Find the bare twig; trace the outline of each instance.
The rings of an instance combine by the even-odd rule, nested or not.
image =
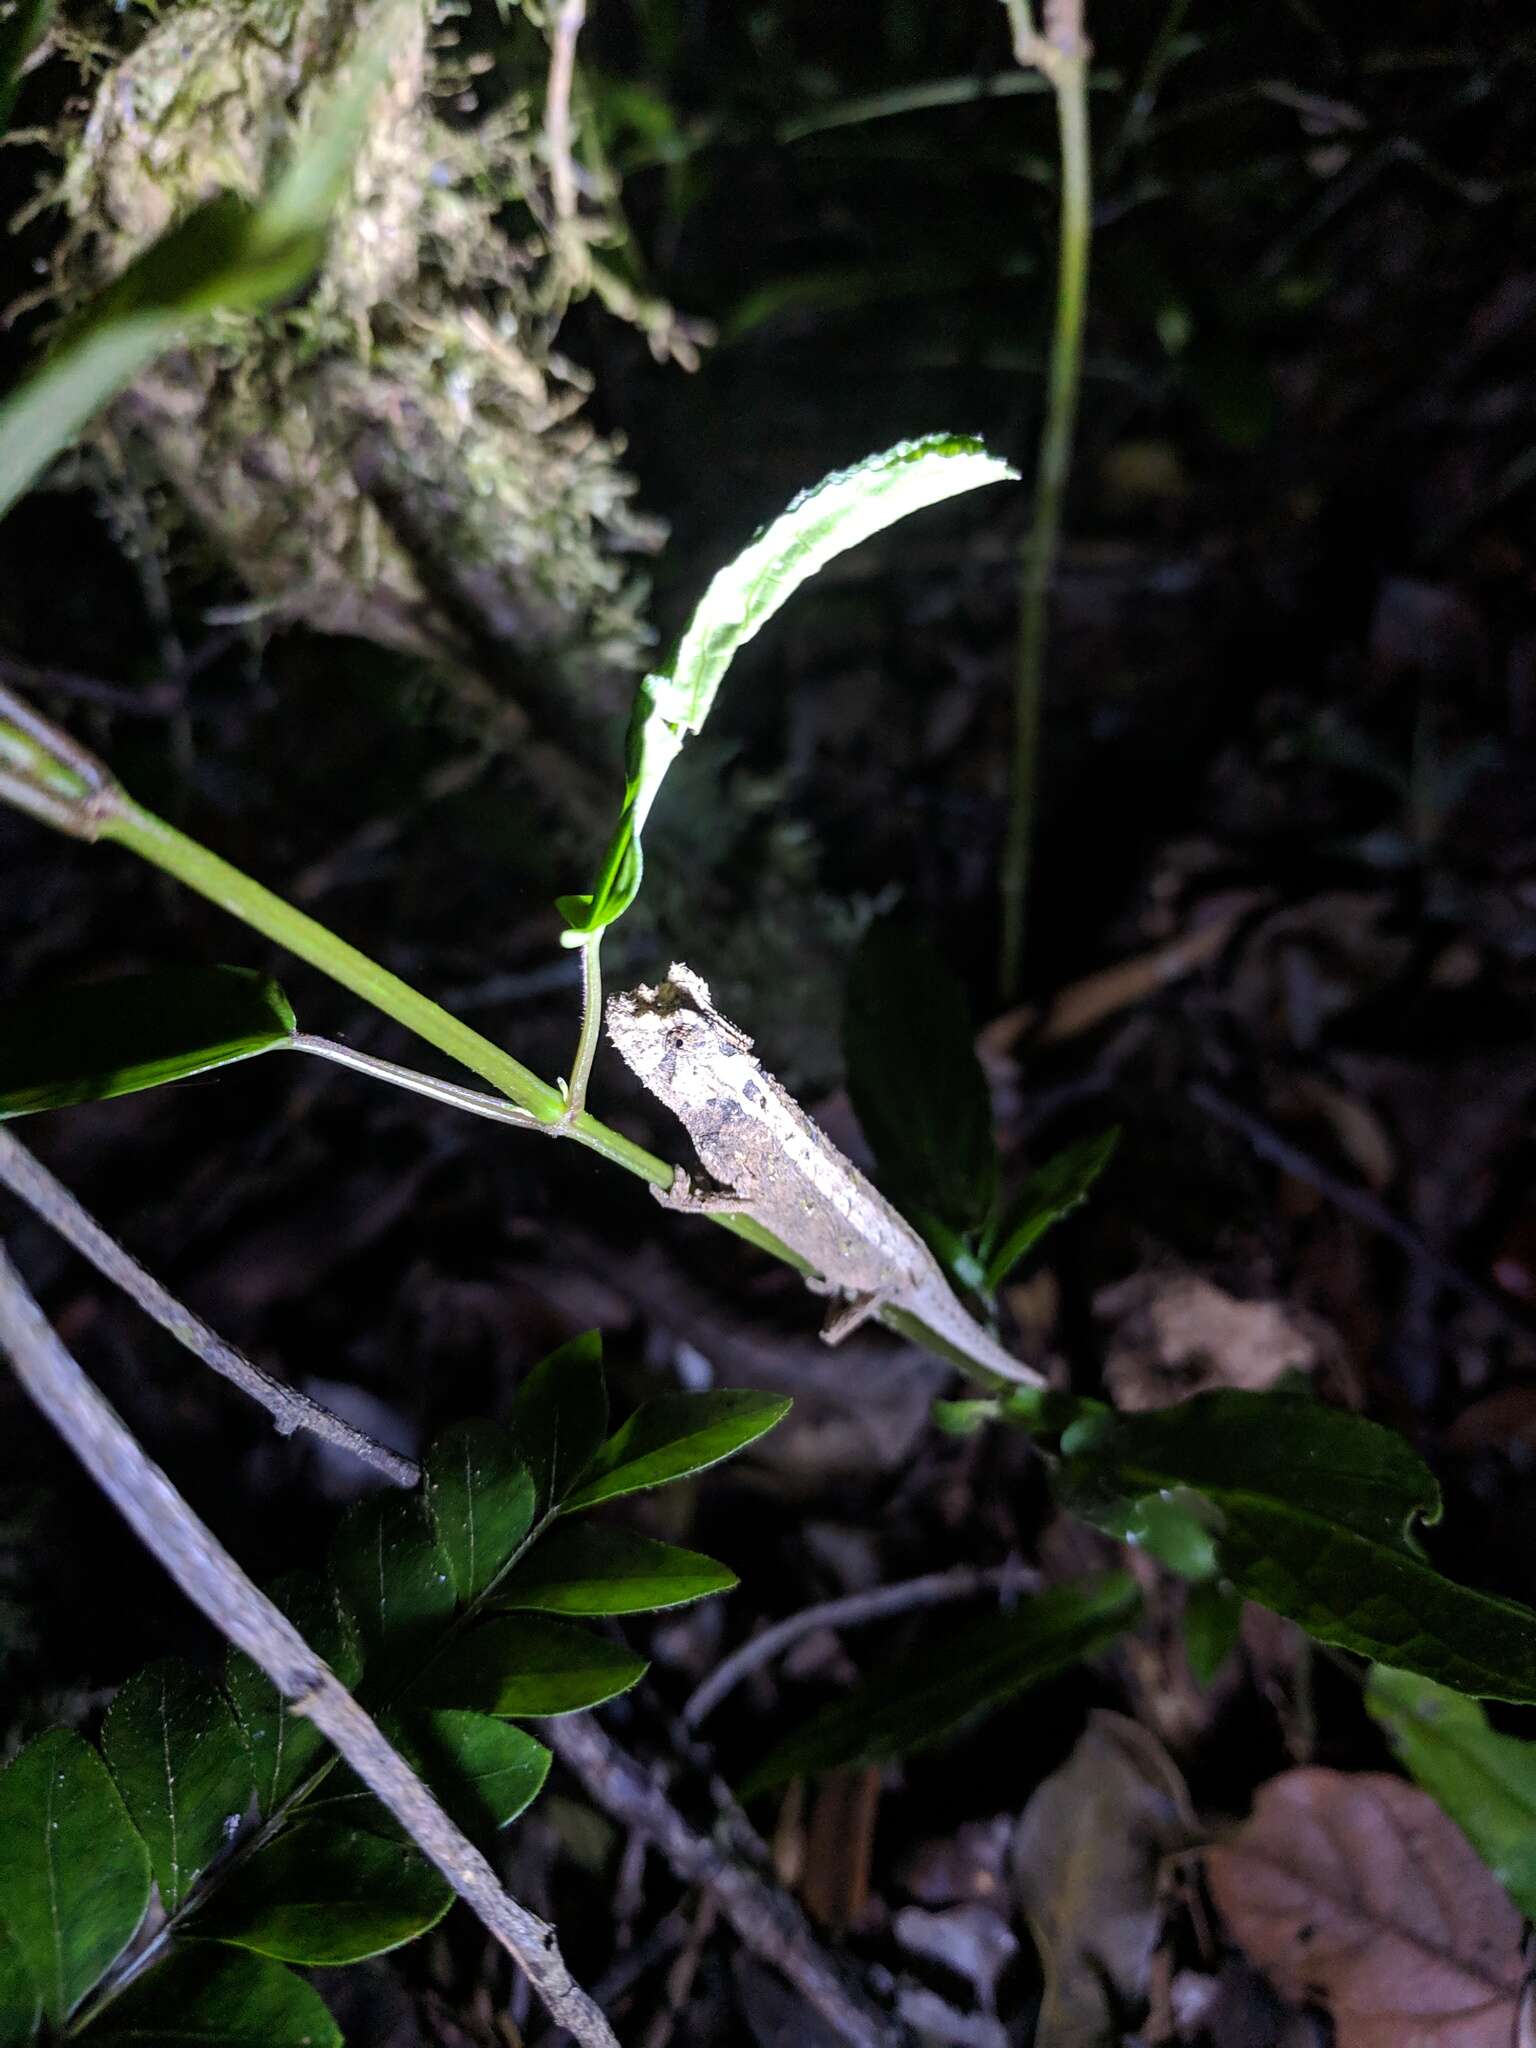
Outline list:
[[[852,1626],[896,1614],[975,1597],[991,1590],[1013,1593],[1029,1590],[1038,1584],[1038,1574],[1014,1560],[996,1568],[961,1567],[823,1602],[806,1608],[761,1631],[715,1667],[685,1703],[680,1719],[689,1730],[697,1727],[741,1681],[815,1629]]]
[[[1487,1311],[1508,1329],[1529,1342],[1536,1334],[1536,1320],[1517,1301],[1488,1287],[1462,1267],[1439,1253],[1410,1225],[1367,1190],[1341,1178],[1284,1137],[1260,1117],[1237,1104],[1206,1083],[1196,1081],[1189,1088],[1190,1099],[1210,1117],[1243,1135],[1257,1153],[1324,1196],[1333,1206],[1396,1244],[1410,1259],[1443,1286]]]
[[[162,1286],[91,1216],[71,1193],[8,1131],[0,1126],[0,1181],[191,1353],[266,1409],[282,1436],[302,1430],[362,1460],[396,1484],[410,1488],[418,1483],[421,1471],[415,1461],[393,1451],[289,1385],[275,1379],[222,1339]]]
[[[564,1966],[554,1929],[505,1894],[492,1868],[289,1621],[243,1572],[132,1437],[66,1350],[0,1246],[0,1343],[24,1388],[161,1565],[225,1637],[258,1663],[293,1711],[311,1719],[524,1971],[556,2019],[586,2048],[619,2048],[605,2018]]]
[[[824,1952],[801,1908],[787,1895],[716,1842],[694,1831],[641,1766],[598,1726],[594,1717],[582,1714],[543,1724],[541,1735],[595,1803],[620,1825],[640,1831],[656,1845],[680,1881],[705,1889],[751,1952],[780,1971],[850,2048],[911,2048],[912,2036],[903,2023],[876,2005]],[[749,1833],[738,1815],[735,1834]]]
[[[555,215],[560,224],[573,222],[577,209],[577,183],[572,155],[571,106],[577,40],[585,20],[586,0],[561,0],[552,22],[550,62],[545,107],[545,138]]]

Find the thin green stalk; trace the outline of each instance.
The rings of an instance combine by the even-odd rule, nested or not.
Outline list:
[[[601,948],[603,932],[602,927],[584,937],[580,947],[582,972],[582,1012],[577,1046],[572,1071],[566,1086],[566,1119],[573,1122],[583,1110],[600,1034],[602,1019],[602,993]]]
[[[658,1188],[672,1187],[673,1166],[577,1107],[592,1065],[602,1018],[597,946],[584,948],[584,1012],[569,1096],[365,954],[216,854],[137,804],[100,763],[8,691],[0,688],[0,765],[0,798],[70,835],[90,843],[107,838],[132,851],[349,990],[488,1082],[514,1105],[501,1120],[518,1123],[520,1111],[549,1136],[569,1138]],[[492,1100],[322,1039],[299,1034],[293,1046],[352,1067],[483,1116],[496,1113]],[[886,1307],[880,1318],[890,1329],[946,1357],[989,1386],[995,1383],[990,1369],[904,1312]],[[812,1272],[807,1262],[749,1215],[712,1211],[709,1220],[803,1274]]]
[[[1001,992],[1006,1000],[1017,993],[1021,975],[1035,820],[1042,688],[1050,595],[1057,560],[1062,513],[1070,473],[1079,388],[1092,220],[1090,135],[1087,102],[1087,51],[1071,6],[1055,7],[1048,39],[1035,34],[1021,0],[1008,0],[1019,61],[1037,66],[1051,83],[1056,101],[1061,158],[1061,193],[1057,294],[1043,427],[1037,460],[1032,524],[1023,547],[1009,815],[1001,878],[1002,917]]]

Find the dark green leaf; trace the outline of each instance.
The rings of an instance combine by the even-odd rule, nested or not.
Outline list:
[[[570,1521],[552,1529],[520,1560],[496,1595],[496,1606],[591,1617],[660,1610],[680,1606],[732,1588],[738,1580],[727,1568],[706,1556],[652,1540],[625,1529]]]
[[[78,1735],[57,1728],[33,1740],[0,1774],[0,1915],[40,1996],[48,2020],[59,2024],[105,1972],[135,1933],[151,1897],[149,1856],[100,1757]]]
[[[742,1390],[723,1390],[709,1393],[665,1395],[642,1405],[593,1457],[580,1485],[563,1504],[568,1513],[670,1482],[709,1467],[735,1454],[776,1425],[792,1405],[789,1398]]]
[[[15,0],[10,12],[0,24],[0,137],[9,125],[24,63],[42,37],[52,11],[53,0]]]
[[[533,1476],[537,1512],[540,1516],[559,1506],[598,1453],[607,1427],[608,1405],[602,1369],[601,1334],[592,1330],[568,1342],[536,1366],[520,1386],[508,1418],[508,1430],[517,1454]]]
[[[308,1718],[290,1715],[275,1687],[244,1653],[231,1650],[226,1669],[226,1686],[252,1758],[259,1810],[269,1818],[308,1773],[330,1752],[324,1737]],[[289,1575],[268,1590],[270,1597],[346,1687],[356,1686],[362,1667],[356,1633],[349,1616],[339,1607],[334,1591],[316,1576],[302,1572]]]
[[[119,1996],[81,2038],[105,2048],[224,2048],[342,2048],[343,2035],[317,1993],[284,1966],[261,1955],[226,1952],[189,1943],[176,1946],[167,1958]]]
[[[535,1489],[531,1474],[519,1457],[511,1433],[491,1421],[474,1419],[452,1427],[432,1443],[426,1462],[426,1496],[440,1542],[448,1556],[459,1601],[465,1603],[489,1587],[528,1534],[535,1515]]]
[[[780,1742],[746,1778],[741,1793],[747,1798],[798,1776],[889,1761],[930,1747],[1034,1683],[1095,1652],[1132,1622],[1140,1607],[1140,1596],[1129,1574],[1111,1573],[1075,1582],[1022,1603],[1012,1611],[990,1613],[884,1668]]]
[[[228,1705],[207,1679],[181,1659],[166,1659],[144,1668],[123,1686],[106,1717],[101,1736],[103,1752],[130,1814],[148,1848],[163,1907],[173,1913],[200,1872],[207,1867],[245,1813],[253,1792],[251,1756]]]
[[[370,1677],[412,1665],[434,1642],[453,1615],[455,1604],[453,1573],[447,1553],[434,1532],[421,1496],[394,1491],[361,1501],[347,1513],[332,1540],[329,1563],[334,1583],[356,1621]]]
[[[1049,1229],[1082,1204],[1113,1155],[1121,1136],[1118,1127],[1061,1150],[1025,1181],[993,1235],[997,1248],[987,1258],[987,1285],[994,1290],[999,1286]]]
[[[234,1870],[188,1925],[192,1935],[306,1966],[341,1966],[392,1950],[440,1921],[454,1898],[448,1883],[413,1849],[373,1834],[330,1826],[318,1821],[298,1821]]]
[[[1208,1687],[1239,1641],[1244,1601],[1218,1579],[1208,1579],[1189,1588],[1184,1615],[1184,1638],[1191,1671],[1199,1685]]]
[[[496,1833],[528,1806],[541,1788],[550,1764],[549,1753],[522,1729],[507,1721],[466,1710],[389,1710],[378,1716],[381,1731],[434,1793],[448,1814],[482,1849],[491,1850]],[[304,1817],[380,1835],[392,1840],[408,1839],[398,1820],[344,1763],[304,1805]]]
[[[879,1165],[882,1184],[909,1214],[935,1218],[950,1233],[979,1230],[990,1214],[996,1194],[997,1156],[992,1134],[990,1093],[974,1046],[974,1031],[964,990],[937,949],[903,919],[889,917],[871,925],[856,954],[848,986],[842,1043],[849,1090],[861,1127]]]
[[[647,1664],[621,1644],[570,1623],[533,1615],[496,1616],[455,1639],[424,1675],[409,1701],[412,1709],[421,1704],[464,1709],[509,1718],[548,1718],[592,1707],[628,1689],[642,1676]]]
[[[1221,1391],[1157,1411],[1119,1416],[1103,1411],[1074,1422],[1061,1436],[1063,1504],[1113,1530],[1123,1518],[1126,1503],[1185,1487],[1201,1494],[1216,1509],[1220,1571],[1240,1594],[1291,1618],[1318,1639],[1482,1696],[1536,1702],[1536,1613],[1515,1603],[1455,1585],[1427,1563],[1411,1530],[1415,1518],[1437,1519],[1440,1499],[1432,1475],[1402,1439],[1377,1425],[1297,1396]]]
[[[451,1817],[479,1845],[486,1848],[494,1834],[522,1813],[540,1792],[550,1765],[550,1753],[524,1730],[503,1720],[470,1711],[437,1710],[412,1717],[399,1727],[400,1744]]]
[[[295,1029],[294,1015],[277,983],[255,972],[234,967],[173,969],[89,984],[6,1006],[0,1013],[0,1118],[139,1091],[235,1062],[288,1043]]]
[[[25,2048],[34,2038],[41,2021],[41,1998],[20,1949],[4,1927],[0,1925],[0,2048]]]
[[[827,478],[799,497],[710,582],[666,671],[644,677],[635,697],[626,746],[626,792],[618,824],[591,894],[561,898],[559,907],[576,935],[598,931],[622,914],[637,895],[642,871],[641,836],[654,799],[687,738],[702,728],[736,651],[757,634],[800,585],[842,552],[921,508],[1016,473],[968,436],[932,435],[897,446]]]
[[[1415,1780],[1460,1827],[1526,1918],[1536,1917],[1536,1744],[1492,1731],[1482,1706],[1420,1676],[1377,1665],[1370,1674],[1366,1705],[1388,1733],[1398,1757]]]

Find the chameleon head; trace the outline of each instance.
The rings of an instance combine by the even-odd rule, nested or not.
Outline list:
[[[667,979],[654,987],[643,985],[610,998],[605,1010],[609,1037],[629,1067],[644,1084],[665,1101],[685,1087],[689,1078],[717,1070],[722,1053],[745,1052],[752,1042],[713,1009],[707,983],[681,963],[673,963]]]

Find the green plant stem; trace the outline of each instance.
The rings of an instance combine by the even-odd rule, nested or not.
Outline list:
[[[1001,879],[1001,993],[1006,1001],[1017,995],[1021,976],[1034,833],[1042,688],[1050,593],[1058,554],[1062,513],[1070,471],[1081,374],[1083,333],[1091,233],[1091,165],[1087,91],[1087,53],[1079,35],[1051,43],[1018,26],[1028,18],[1010,4],[1020,61],[1034,62],[1045,74],[1054,89],[1061,153],[1061,193],[1057,296],[1047,383],[1045,416],[1037,460],[1032,524],[1023,547],[1009,814]]]
[[[375,961],[211,851],[137,804],[119,785],[102,779],[87,800],[72,801],[66,818],[46,818],[78,838],[111,840],[135,853],[323,973],[493,1085],[551,1136],[568,1138],[660,1189],[673,1186],[673,1166],[582,1110],[565,1122],[566,1101],[561,1091]],[[894,1332],[946,1358],[990,1388],[999,1383],[988,1367],[902,1310],[887,1307],[879,1318]],[[750,1216],[717,1211],[708,1219],[805,1275],[809,1264]],[[490,1106],[406,1069],[358,1055],[342,1062],[368,1072],[391,1066],[381,1077],[487,1115]],[[576,1064],[590,1068],[602,1006],[589,1002]],[[348,1050],[328,1042],[299,1038],[294,1047],[337,1060]],[[584,989],[591,995],[596,984],[584,974]]]
[[[580,947],[581,961],[582,1014],[577,1046],[571,1074],[566,1085],[566,1120],[574,1121],[584,1109],[587,1091],[599,1039],[602,1020],[602,997],[601,948],[603,927],[584,937]]]

